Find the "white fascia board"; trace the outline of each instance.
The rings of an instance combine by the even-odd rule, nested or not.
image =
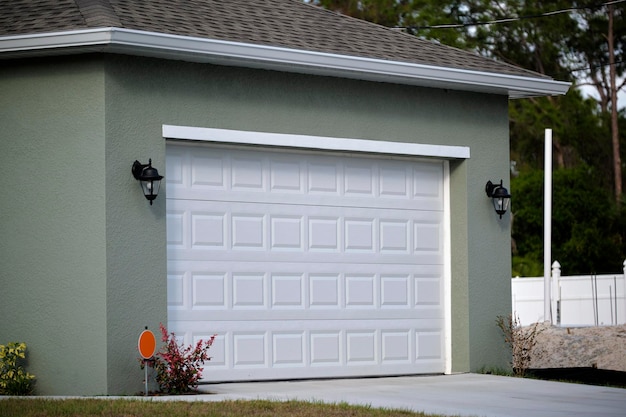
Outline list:
[[[94,29],[58,32],[8,36],[0,37],[0,54],[6,54],[31,51],[53,50],[62,48],[75,47],[79,47],[106,46],[111,44],[112,40],[113,28],[99,28]]]
[[[431,157],[450,159],[468,159],[470,155],[470,148],[463,146],[452,146],[409,143],[346,138],[338,138],[291,134],[259,132],[170,125],[162,125],[162,134],[165,139],[185,140],[211,142],[230,144],[317,150],[345,152],[358,152],[393,155]]]
[[[447,88],[507,95],[513,98],[522,97],[566,94],[571,84],[546,78],[528,77],[384,60],[235,42],[116,28],[100,28],[95,29],[16,36],[0,37],[0,54],[33,51],[51,50],[71,47],[106,46],[106,51],[165,58],[279,70],[284,71],[379,81],[439,88]]]

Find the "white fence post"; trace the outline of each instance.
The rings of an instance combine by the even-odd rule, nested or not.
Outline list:
[[[557,261],[552,264],[552,301],[552,311],[555,315],[554,319],[552,322],[559,326],[561,321],[561,317],[560,304],[561,303],[560,290],[561,264]]]
[[[626,323],[626,258],[623,263],[623,290],[622,311],[622,316],[623,318],[622,323]],[[616,306],[616,309],[619,310],[619,306]],[[617,295],[617,289],[617,287],[615,290]]]

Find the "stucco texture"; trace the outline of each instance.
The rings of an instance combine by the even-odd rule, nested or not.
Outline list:
[[[106,393],[106,375],[103,371],[106,361],[106,245],[104,155],[104,78],[101,61],[63,63],[42,66],[35,63],[1,67],[0,75],[0,174],[3,179],[3,195],[0,199],[0,304],[2,311],[0,322],[0,343],[18,341],[27,343],[28,371],[37,376],[37,393]]]
[[[141,391],[143,376],[137,361],[137,338],[146,325],[157,331],[159,322],[167,321],[164,200],[156,200],[154,207],[148,204],[130,171],[135,158],[145,163],[151,156],[157,166],[164,161],[164,140],[131,131],[115,130],[116,121],[107,116],[107,107],[115,106],[116,98],[106,94],[106,59],[92,56],[85,58],[17,62],[0,69],[0,125],[0,169],[5,182],[5,195],[0,201],[0,244],[1,304],[0,342],[21,341],[28,343],[27,370],[36,376],[36,394],[131,394]]]
[[[160,321],[166,322],[165,188],[150,207],[129,171],[135,158],[147,164],[148,157],[165,176],[165,141],[160,130],[163,124],[432,144],[470,146],[471,159],[450,162],[452,274],[452,371],[465,372],[485,366],[503,366],[508,359],[495,322],[496,316],[510,313],[510,226],[508,214],[499,220],[483,190],[487,180],[508,182],[508,122],[506,97],[268,71],[112,55],[69,60],[54,60],[2,69],[0,81],[3,93],[1,119],[5,127],[0,144],[3,178],[9,178],[9,199],[0,199],[0,233],[18,239],[0,242],[3,286],[8,285],[12,295],[0,294],[0,301],[15,319],[0,323],[0,339],[7,337],[29,342],[33,374],[48,375],[48,367],[65,351],[56,345],[67,344],[78,353],[83,345],[93,349],[88,362],[96,383],[70,390],[67,376],[60,385],[39,384],[40,393],[115,394],[139,392],[143,376],[137,364],[136,339],[145,324],[156,330]],[[34,159],[48,164],[44,180],[23,173]],[[65,322],[60,333],[43,336],[47,326],[36,320],[50,320],[61,315]],[[35,312],[38,299],[51,304],[43,316]],[[84,371],[83,364],[68,364],[76,377]],[[36,110],[40,117],[28,116],[32,123],[25,123],[23,114]],[[55,247],[59,235],[67,236],[66,246]],[[42,235],[33,224],[49,224]],[[32,73],[30,79],[21,76],[25,68]],[[66,288],[82,289],[62,292],[61,278]],[[24,313],[30,324],[23,327]],[[49,196],[51,189],[62,195]],[[84,330],[95,337],[86,339]],[[58,78],[53,84],[50,73]]]

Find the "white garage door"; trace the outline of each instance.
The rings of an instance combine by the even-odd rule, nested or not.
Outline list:
[[[438,373],[445,371],[444,253],[445,249],[444,198],[445,162],[314,153],[168,144],[167,153],[168,309],[169,328],[188,343],[217,334],[211,353],[213,360],[205,367],[204,380],[212,381]]]

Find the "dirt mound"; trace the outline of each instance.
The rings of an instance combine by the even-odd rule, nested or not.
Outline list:
[[[626,325],[598,327],[583,327],[579,328],[567,327],[558,327],[541,324],[539,326],[540,332],[536,338],[537,343],[531,353],[529,368],[582,368],[586,367],[626,372]]]

